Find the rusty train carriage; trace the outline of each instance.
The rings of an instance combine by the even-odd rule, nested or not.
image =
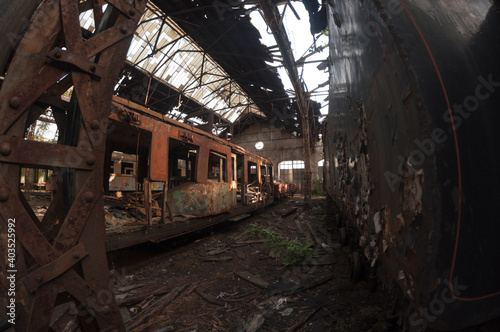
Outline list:
[[[144,194],[144,208],[148,225],[141,230],[110,235],[107,239],[107,250],[113,250],[148,241],[159,241],[183,234],[227,220],[237,215],[255,210],[273,202],[272,164],[267,160],[206,132],[169,118],[122,98],[114,96],[111,110],[105,159],[108,163],[117,149],[124,153],[138,153],[137,177]],[[163,192],[158,197],[157,204],[161,209],[161,218],[153,223],[153,214],[152,183],[156,184],[156,189]],[[110,167],[105,167],[104,186],[106,191],[126,190],[127,188],[109,188]]]

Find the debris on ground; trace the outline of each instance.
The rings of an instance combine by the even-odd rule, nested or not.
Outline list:
[[[115,262],[113,253],[110,258],[112,265],[122,265],[115,272],[121,271],[120,283],[116,295],[117,302],[130,318],[126,324],[129,331],[331,331],[378,331],[377,326],[383,326],[387,314],[377,292],[372,292],[364,280],[354,285],[349,277],[349,248],[340,246],[335,218],[327,216],[328,205],[325,198],[314,198],[311,203],[312,209],[305,212],[302,204],[286,200],[243,220],[220,226],[213,232],[199,239],[154,255],[137,254],[146,258],[134,263],[131,259]],[[296,250],[298,246],[312,254],[300,258],[293,264],[285,264],[286,252]],[[274,250],[278,242],[280,250]],[[135,248],[123,249],[129,252]]]

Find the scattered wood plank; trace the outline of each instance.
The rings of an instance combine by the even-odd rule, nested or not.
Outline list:
[[[144,284],[135,284],[137,285],[132,285],[121,287],[118,288],[117,292],[122,293],[128,292],[128,291],[143,287],[146,285]]]
[[[198,284],[194,284],[188,288],[185,293],[184,296],[188,296],[196,289],[197,285]]]
[[[288,208],[284,209],[281,209],[277,211],[276,210],[276,214],[283,216],[281,217],[283,218],[297,211],[297,207],[295,206],[293,207]]]
[[[235,252],[236,256],[242,260],[246,260],[247,257],[245,253],[240,250],[234,249],[232,250]]]
[[[332,235],[323,227],[319,227],[318,229],[324,236],[328,238],[329,237]]]
[[[316,307],[313,311],[308,314],[304,316],[295,324],[287,330],[287,332],[291,332],[295,331],[299,328],[317,312],[321,307]]]
[[[117,299],[117,304],[120,306],[126,305],[127,306],[133,305],[139,303],[145,299],[152,295],[160,295],[160,294],[168,292],[171,288],[169,286],[165,286],[156,289],[150,292],[131,296],[123,298],[124,299]]]
[[[230,249],[228,248],[215,248],[217,249],[212,249],[206,252],[205,254],[210,256],[214,256],[228,251]]]
[[[257,292],[253,291],[251,292],[242,294],[234,296],[231,297],[227,299],[228,301],[233,300],[241,299],[250,295],[253,295]]]
[[[258,286],[259,287],[264,288],[264,289],[268,287],[269,283],[264,280],[261,278],[252,274],[247,271],[242,271],[240,272],[235,272],[236,276],[237,275],[243,279]]]
[[[244,331],[247,332],[254,332],[258,331],[263,324],[264,324],[265,320],[264,316],[260,313],[258,313],[254,315],[248,326],[248,328]]]
[[[312,227],[309,222],[306,222],[306,224],[314,238],[320,247],[322,247],[322,244],[325,242],[320,238],[318,236]]]
[[[236,242],[231,245],[231,247],[237,247],[249,245],[256,244],[265,243],[265,240],[247,240],[249,241],[244,241]]]
[[[135,331],[135,329],[145,323],[150,317],[155,316],[160,313],[184,291],[189,285],[185,285],[183,286],[174,288],[171,292],[159,299],[154,306],[150,306],[143,311],[132,318],[127,323],[127,331]],[[136,331],[142,330],[142,328],[138,330]]]
[[[301,225],[299,220],[295,219],[295,221],[297,228],[298,229],[300,233],[305,234],[303,229]]]
[[[229,256],[224,256],[220,257],[212,257],[206,258],[201,261],[205,262],[222,262],[229,261],[233,259],[233,257]]]
[[[325,277],[307,286],[302,286],[297,289],[297,291],[303,291],[311,289],[321,285],[329,281],[334,278],[334,275],[330,275],[330,276]]]
[[[200,290],[196,288],[194,291],[196,293],[206,300],[207,302],[218,305],[223,306],[224,306],[225,303],[224,302],[209,294],[207,294]]]

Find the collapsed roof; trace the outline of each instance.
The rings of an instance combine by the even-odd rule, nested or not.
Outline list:
[[[258,8],[241,1],[225,0],[191,0],[155,0],[150,2],[132,41],[125,68],[115,90],[116,94],[178,120],[189,123],[222,136],[229,132],[236,134],[255,121],[269,122],[299,136],[301,132],[300,116],[292,94],[287,94],[275,67],[270,64],[282,60],[277,46],[268,47],[260,42],[261,35],[252,23],[248,12]],[[92,30],[92,18],[90,12],[87,17],[81,17],[83,27]],[[310,108],[313,115],[320,112],[316,104]]]

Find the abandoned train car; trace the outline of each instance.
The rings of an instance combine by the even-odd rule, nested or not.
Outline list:
[[[238,146],[202,130],[174,120],[125,99],[114,96],[108,131],[105,159],[104,191],[110,194],[128,195],[134,197],[138,190],[142,195],[140,210],[144,211],[144,217],[139,220],[147,222],[138,230],[129,230],[125,227],[122,232],[108,233],[107,242],[108,251],[147,241],[159,241],[190,232],[218,223],[271,204],[274,200],[273,165],[266,159],[251,153]]]
[[[330,72],[330,107],[324,142],[326,190],[346,216],[341,234],[358,234],[353,240],[359,249],[353,255],[361,255],[382,276],[396,282],[402,290],[407,304],[407,326],[417,330],[427,326],[439,329],[458,329],[488,321],[500,314],[500,268],[497,263],[500,253],[497,238],[500,228],[496,209],[500,185],[498,173],[499,146],[500,65],[500,8],[498,0],[431,2],[423,0],[401,1],[335,1],[329,1]]]

